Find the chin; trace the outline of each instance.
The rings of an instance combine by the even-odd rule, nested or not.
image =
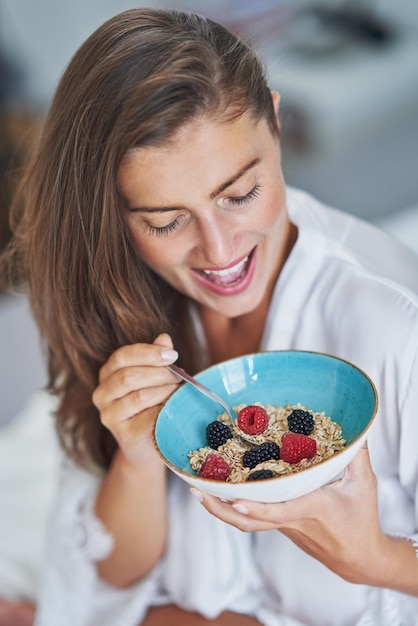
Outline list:
[[[216,303],[212,308],[216,312],[224,317],[232,319],[251,314],[257,310],[263,300],[262,295],[258,298],[245,298],[245,300],[235,302],[223,303]]]

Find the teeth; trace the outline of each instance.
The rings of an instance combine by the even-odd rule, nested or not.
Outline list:
[[[204,274],[208,275],[206,276],[213,275],[223,277],[230,275],[234,273],[239,272],[243,269],[248,260],[248,255],[247,257],[234,266],[226,269],[220,270],[203,270]]]
[[[209,281],[221,286],[230,287],[239,282],[245,274],[249,261],[249,255],[232,267],[220,270],[199,270],[202,275]]]

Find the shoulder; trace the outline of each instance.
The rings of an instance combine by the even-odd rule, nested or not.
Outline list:
[[[363,221],[326,206],[303,192],[291,189],[288,198],[289,213],[299,230],[299,237],[294,249],[290,272],[279,283],[276,300],[276,315],[282,327],[291,324],[297,346],[332,352],[374,370],[375,364],[379,364],[379,371],[387,370],[392,362],[405,373],[415,360],[418,346],[418,256],[382,231]],[[288,319],[283,322],[283,299],[292,304],[292,317],[295,323]]]
[[[321,244],[323,257],[331,265],[338,264],[358,279],[362,277],[366,281],[381,285],[383,291],[387,290],[402,293],[413,300],[418,295],[418,255],[392,236],[366,221],[328,206],[302,191],[291,188],[288,191],[288,208],[290,216],[304,237],[316,240]]]

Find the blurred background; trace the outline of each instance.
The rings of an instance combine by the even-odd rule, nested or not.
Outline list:
[[[0,250],[9,240],[8,210],[16,178],[39,128],[61,74],[74,52],[89,34],[113,14],[137,6],[173,6],[203,13],[222,22],[257,46],[267,68],[271,88],[281,92],[281,119],[283,131],[283,167],[287,183],[309,191],[323,201],[381,226],[418,252],[418,0],[172,0],[149,0],[145,3],[122,0],[0,0]],[[28,600],[36,604],[49,511],[58,464],[58,448],[50,417],[52,409],[48,397],[34,393],[46,384],[45,362],[37,332],[24,296],[0,290],[0,598]]]
[[[281,93],[281,119],[283,127],[283,166],[287,183],[311,192],[325,202],[376,223],[392,231],[418,251],[418,0],[249,0],[150,0],[146,3],[121,0],[0,0],[0,247],[8,240],[8,207],[16,175],[32,138],[39,128],[61,73],[75,51],[87,36],[113,14],[135,6],[173,6],[199,12],[221,21],[248,39],[258,48],[267,68],[271,87]],[[13,414],[30,388],[39,386],[45,378],[35,332],[29,321],[25,300],[3,295],[0,299],[0,350],[8,359],[0,359],[0,422]],[[18,357],[14,366],[10,355]]]

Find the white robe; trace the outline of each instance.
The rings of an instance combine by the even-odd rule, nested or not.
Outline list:
[[[188,485],[171,474],[169,482],[169,537],[165,555],[148,577],[127,590],[113,590],[97,579],[94,562],[109,552],[112,540],[92,514],[94,498],[100,479],[66,463],[53,517],[41,598],[35,626],[138,626],[149,605],[172,602],[212,618],[227,609],[252,614],[265,626],[408,626],[418,625],[418,597],[347,583],[300,550],[278,531],[244,534],[214,518],[190,495]],[[262,341],[261,350],[298,349],[327,352],[351,361],[367,372],[376,385],[379,396],[379,412],[369,438],[370,459],[378,480],[380,518],[383,531],[418,540],[418,297],[418,257],[394,240],[365,222],[325,207],[303,192],[288,189],[288,206],[291,219],[298,227],[299,237],[277,281]]]

